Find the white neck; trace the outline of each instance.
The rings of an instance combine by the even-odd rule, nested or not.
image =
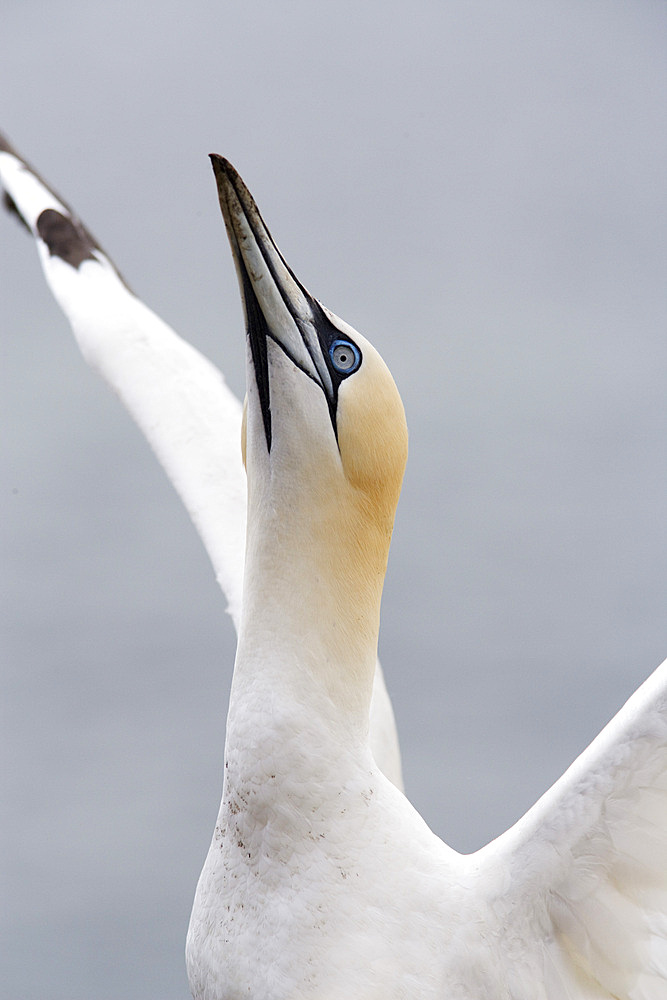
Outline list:
[[[370,706],[377,653],[381,597],[406,447],[395,449],[398,458],[393,464],[373,441],[374,461],[362,459],[368,422],[349,405],[338,414],[339,450],[319,386],[299,373],[298,392],[274,393],[271,408],[275,430],[269,451],[251,377],[244,448],[248,473],[248,508],[243,606],[227,729],[225,797],[251,783],[262,788],[258,798],[277,797],[300,782],[317,795],[325,785],[339,786],[344,771],[348,776],[373,766],[368,742]],[[274,380],[294,378],[294,369],[279,351],[271,369]],[[404,430],[403,407],[392,383],[400,419],[391,421]],[[357,456],[364,471],[372,472],[366,479],[345,456]],[[360,429],[356,443],[350,440],[350,425]],[[267,786],[266,761],[271,762]]]
[[[256,503],[250,490],[243,609],[232,696],[234,702],[241,696],[247,707],[268,688],[277,702],[293,704],[300,718],[317,715],[323,725],[344,730],[348,744],[352,732],[360,742],[367,737],[371,691],[377,651],[381,592],[387,552],[380,556],[379,565],[370,568],[367,559],[359,559],[359,545],[355,543],[353,524],[343,522],[344,531],[333,532],[326,514],[313,518],[313,506],[303,501],[278,510],[263,498]],[[318,512],[327,506],[320,501]]]

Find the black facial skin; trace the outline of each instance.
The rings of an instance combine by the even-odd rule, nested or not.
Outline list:
[[[361,361],[362,353],[359,347],[329,319],[319,302],[305,289],[278,250],[263,220],[264,227],[272,246],[310,306],[312,323],[317,333],[321,353],[319,358],[314,357],[314,351],[305,335],[303,321],[297,312],[273,265],[267,250],[264,234],[259,232],[253,222],[252,216],[248,213],[246,219],[270,274],[297,328],[301,334],[304,345],[311,357],[316,372],[323,359],[329,373],[332,387],[331,391],[299,363],[272,334],[255,293],[241,253],[237,251],[236,255],[245,308],[246,326],[260,402],[267,447],[270,453],[272,438],[269,375],[266,340],[270,338],[289,356],[291,361],[320,387],[325,395],[335,436],[337,441],[337,427],[336,416],[339,388],[341,383],[358,369],[358,364],[349,371],[341,371],[334,366],[330,354],[331,345],[336,341],[342,341],[353,345]],[[238,185],[235,173],[224,166],[225,175],[234,188],[240,204],[244,205],[248,193]],[[212,158],[214,169],[218,168],[219,158]]]

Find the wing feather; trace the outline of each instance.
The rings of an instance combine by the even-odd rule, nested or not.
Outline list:
[[[47,283],[69,321],[85,360],[109,382],[141,429],[175,487],[202,538],[236,626],[240,615],[245,533],[245,479],[240,452],[241,406],[216,367],[170,328],[130,291],[113,264],[72,211],[4,141],[0,146],[0,179],[18,214],[34,236]]]
[[[529,910],[552,928],[546,935],[551,961],[568,969],[572,984],[584,982],[600,992],[591,995],[636,1000],[663,1000],[667,995],[667,660],[645,682],[595,740],[552,787],[517,824],[485,850],[509,872],[505,902],[510,920]]]
[[[240,618],[245,543],[246,485],[240,447],[242,407],[215,366],[175,332],[133,294],[109,257],[68,205],[0,134],[0,182],[4,188],[6,205],[34,236],[46,281],[70,323],[83,357],[110,384],[142,431],[181,498],[205,546],[237,630]],[[378,765],[398,787],[402,787],[400,752],[392,707],[378,662],[371,709],[371,745]]]

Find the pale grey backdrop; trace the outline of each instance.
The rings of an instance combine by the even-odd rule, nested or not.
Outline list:
[[[665,184],[665,5],[661,2],[470,2],[383,2],[111,3],[4,0],[0,34],[0,126],[76,208],[145,300],[224,368],[235,391],[243,393],[242,311],[206,154],[222,152],[242,171],[282,249],[306,286],[378,345],[403,392],[411,433],[411,453],[386,588],[381,651],[398,716],[409,795],[437,832],[459,850],[472,851],[512,823],[565,768],[665,654]],[[182,951],[192,894],[215,818],[234,637],[203,549],[162,472],[115,398],[85,366],[41,278],[33,247],[11,218],[0,218],[0,239],[4,742],[2,996],[14,1000],[186,1000]]]

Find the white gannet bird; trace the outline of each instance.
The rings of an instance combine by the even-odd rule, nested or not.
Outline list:
[[[195,897],[186,950],[192,993],[199,1000],[316,998],[482,1000],[587,1000],[606,997],[659,1000],[667,995],[667,663],[661,666],[557,784],[505,835],[472,856],[458,855],[435,836],[401,793],[378,771],[369,748],[368,721],[384,573],[407,452],[407,433],[401,398],[383,361],[369,342],[313,298],[286,265],[240,176],[224,158],[212,156],[221,206],[239,278],[247,325],[247,409],[242,438],[249,490],[245,574],[239,639],[228,718],[221,811]]]
[[[241,405],[227,385],[220,371],[165,323],[131,292],[113,263],[65,201],[57,195],[0,132],[0,186],[4,189],[6,206],[17,215],[35,239],[46,281],[70,323],[83,357],[110,384],[144,434],[184,504],[202,540],[228,604],[233,623],[238,630],[243,573],[246,508],[246,483],[240,455]],[[400,752],[392,706],[378,661],[374,682],[371,716],[371,738],[376,761],[385,774],[402,789]]]
[[[594,997],[663,1000],[667,986],[667,666],[660,667],[550,791],[505,835],[472,856],[460,856],[434,836],[398,790],[379,772],[370,750],[368,724],[382,583],[407,446],[402,404],[390,375],[372,345],[312,298],[284,263],[242,181],[226,161],[214,157],[220,199],[238,271],[247,318],[248,405],[244,434],[249,489],[245,579],[225,757],[225,780],[220,815],[195,898],[186,951],[194,998],[440,998],[448,1000],[590,1000]],[[83,230],[60,242],[46,233],[41,255],[82,274],[102,258]],[[30,225],[37,234],[42,208]]]

